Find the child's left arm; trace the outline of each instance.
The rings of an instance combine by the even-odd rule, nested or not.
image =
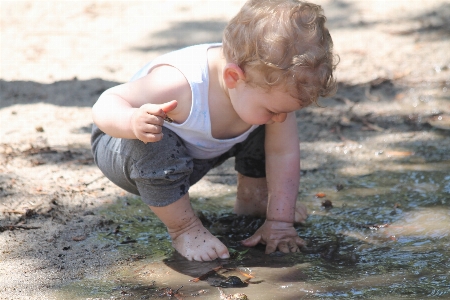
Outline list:
[[[300,176],[300,153],[298,133],[295,112],[289,113],[284,123],[277,123],[266,125],[265,151],[266,153],[266,171],[268,190],[268,203],[266,220],[264,224],[257,230],[253,236],[243,241],[243,245],[248,246],[254,246],[259,243],[266,244],[266,253],[272,253],[278,249],[282,252],[286,253],[299,251],[299,246],[306,244],[298,235],[293,226],[295,215],[296,202],[298,193]]]

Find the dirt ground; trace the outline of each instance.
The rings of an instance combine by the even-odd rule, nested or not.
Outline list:
[[[89,143],[91,123],[90,108],[105,89],[127,80],[145,63],[160,54],[191,44],[220,41],[220,34],[228,19],[236,13],[244,1],[0,1],[0,299],[54,299],[57,287],[108,269],[123,257],[110,249],[111,245],[99,243],[88,239],[97,232],[114,228],[99,211],[115,201],[128,195],[105,179],[93,163]],[[322,100],[323,108],[311,107],[297,113],[302,144],[302,172],[318,171],[335,176],[356,176],[382,168],[393,168],[397,160],[408,159],[412,162],[436,162],[449,160],[450,96],[450,3],[444,0],[436,1],[403,0],[395,1],[320,0],[316,2],[323,6],[340,61],[336,74],[339,82],[339,89],[335,97]],[[212,197],[236,188],[232,168],[230,163],[210,174],[193,188],[192,195],[196,197]],[[308,194],[308,186],[302,185],[302,197]]]

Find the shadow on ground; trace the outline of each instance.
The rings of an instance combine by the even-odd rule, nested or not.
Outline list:
[[[136,51],[150,52],[153,51],[161,51],[168,52],[196,44],[213,43],[221,42],[221,35],[227,23],[223,21],[184,21],[182,22],[172,23],[169,28],[155,33],[155,34],[150,35],[149,40],[154,42],[148,42],[148,46],[131,48],[131,50]],[[164,43],[158,44],[158,40],[164,40]]]
[[[92,107],[102,93],[107,89],[118,84],[117,82],[107,81],[101,79],[81,80],[74,79],[72,80],[62,81],[46,84],[30,81],[8,81],[0,80],[0,109],[17,104],[23,104],[46,103],[60,106],[73,107]]]
[[[404,105],[410,95],[406,94],[410,87],[383,79],[359,85],[341,84],[337,95],[322,102],[327,108],[311,107],[298,113],[300,135],[305,146],[301,155],[305,162],[317,157],[316,163],[303,169],[301,197],[311,209],[321,211],[323,215],[312,215],[307,225],[296,227],[303,239],[311,242],[312,248],[341,239],[339,246],[320,249],[313,253],[271,257],[263,254],[263,246],[248,251],[235,245],[235,250],[240,259],[222,264],[223,270],[203,280],[206,288],[220,286],[232,273],[245,280],[241,272],[258,269],[259,278],[250,280],[247,289],[253,293],[254,289],[268,292],[269,285],[287,283],[313,286],[326,294],[327,290],[319,286],[321,282],[329,282],[324,273],[351,276],[355,282],[364,277],[350,273],[363,271],[374,263],[373,253],[379,256],[397,255],[404,250],[386,245],[390,239],[373,233],[377,225],[407,222],[408,214],[421,209],[438,207],[447,190],[436,182],[446,180],[442,169],[450,158],[443,141],[448,139],[448,131],[436,129],[424,121],[430,116],[428,111],[411,113],[407,110],[391,110],[390,105]],[[209,272],[211,264],[190,263],[173,255],[165,228],[139,200],[117,195],[118,189],[104,193],[104,188],[111,184],[101,175],[75,185],[66,185],[54,178],[41,178],[59,187],[49,194],[41,190],[24,192],[25,182],[16,174],[1,174],[0,187],[5,207],[0,223],[4,230],[0,234],[9,239],[22,241],[22,250],[5,254],[10,260],[19,258],[36,262],[33,267],[49,275],[55,282],[48,285],[55,289],[70,289],[71,283],[90,281],[99,286],[105,285],[101,295],[117,295],[122,292],[137,295],[168,295],[184,284],[186,290],[194,292],[195,284],[188,288],[186,280]],[[13,149],[7,150],[7,145],[3,145],[2,160],[7,164],[20,158],[32,169],[45,165],[61,169],[80,169],[94,167],[89,148],[31,147],[23,150]],[[45,95],[45,89],[56,89],[62,84],[72,91],[85,87],[85,96],[78,106],[89,107],[104,89],[116,83],[99,80],[83,82],[73,81],[44,85],[33,83],[3,83],[9,96],[3,107],[17,103],[44,101],[56,105],[67,102],[35,95]],[[344,149],[397,135],[413,134],[407,138],[390,140],[388,149],[402,149],[390,156],[387,149],[375,148],[379,165],[392,166],[367,171],[362,174],[337,174],[352,164],[364,169],[373,158],[343,155]],[[140,283],[136,276],[123,278],[116,284],[103,282],[118,265],[132,271],[137,261],[160,270],[172,269],[181,275],[173,275],[169,285],[149,280]],[[235,187],[232,160],[223,166],[210,172],[204,180]],[[14,212],[8,204],[11,198],[46,198],[42,206],[30,211]],[[326,191],[335,207],[334,211],[327,211],[312,197],[318,189]],[[394,274],[405,267],[406,257],[397,258],[397,262],[390,260],[389,271]],[[37,94],[14,94],[15,84],[25,84],[37,90]],[[344,184],[346,207],[339,198],[341,192],[332,192],[338,184]],[[369,247],[371,253],[364,253],[362,262],[354,251],[355,247]],[[368,244],[354,237],[363,234],[374,236]],[[39,227],[44,224],[51,224],[52,230],[46,232],[38,228],[26,230],[25,227]],[[214,228],[226,228],[215,224],[220,215],[205,220]],[[72,129],[83,134],[90,132],[88,126]],[[308,265],[320,269],[320,275],[314,275]],[[202,212],[202,202],[193,198],[196,207]],[[428,194],[431,188],[437,191],[436,197]],[[448,96],[442,95],[438,100],[448,102]],[[288,293],[283,295],[283,299],[296,298]],[[154,265],[155,255],[161,258],[158,265]],[[378,111],[373,107],[386,107],[386,111]],[[342,232],[352,232],[353,237],[344,236]],[[401,209],[394,209],[395,203],[401,203]],[[327,289],[336,293],[337,285]],[[263,277],[266,284],[256,282]],[[165,264],[161,264],[162,257],[167,257]],[[73,206],[70,199],[78,199]],[[100,200],[102,205],[91,205]],[[89,291],[95,295],[96,287]],[[410,188],[414,181],[417,188]],[[62,91],[59,97],[67,97]],[[334,153],[337,147],[342,153]],[[231,226],[242,229],[241,225]],[[380,271],[374,277],[384,273]]]

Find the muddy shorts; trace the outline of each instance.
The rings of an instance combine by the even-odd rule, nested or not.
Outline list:
[[[189,156],[182,140],[172,131],[163,127],[164,138],[158,142],[145,144],[139,140],[133,140],[114,138],[102,132],[97,126],[93,125],[91,140],[91,144],[95,162],[106,177],[118,186],[129,192],[140,196],[145,203],[151,206],[166,206],[176,201],[188,192],[190,186],[196,183],[211,169],[218,166],[231,157],[235,157],[235,170],[248,177],[259,178],[265,177],[264,126],[259,127],[251,133],[246,140],[233,146],[230,150],[216,158],[208,159],[195,159]]]

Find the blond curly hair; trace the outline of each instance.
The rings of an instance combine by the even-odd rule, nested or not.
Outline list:
[[[248,0],[235,17],[229,22],[224,31],[223,38],[223,50],[225,58],[229,62],[236,63],[245,73],[247,83],[269,89],[273,87],[283,87],[295,97],[301,100],[305,106],[316,102],[319,96],[323,97],[331,95],[336,89],[336,81],[332,73],[337,65],[336,58],[333,54],[333,43],[329,31],[325,26],[326,18],[323,13],[321,6],[298,0]]]

